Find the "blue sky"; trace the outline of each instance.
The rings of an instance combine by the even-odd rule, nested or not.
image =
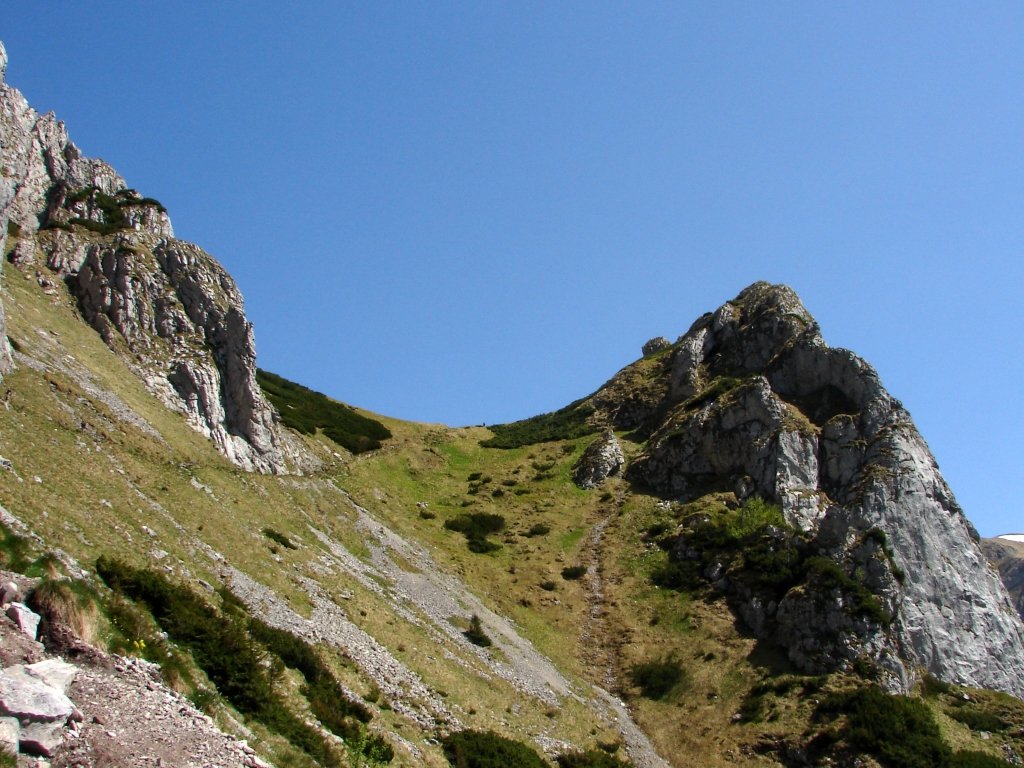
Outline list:
[[[456,425],[507,421],[551,410],[592,391],[635,357],[648,337],[681,335],[694,319],[760,278],[792,285],[821,324],[826,341],[861,353],[912,413],[964,508],[985,535],[1024,529],[1020,500],[1024,366],[1019,326],[1024,244],[1024,5],[1017,3],[574,3],[70,2],[42,13],[37,2],[5,0],[0,27],[11,60],[7,77],[40,111],[55,110],[83,151],[110,161],[134,187],[168,206],[178,235],[210,250],[237,279],[256,327],[259,364],[345,401],[393,416]]]

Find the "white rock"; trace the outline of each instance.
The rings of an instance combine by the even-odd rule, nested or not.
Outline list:
[[[37,638],[38,630],[41,617],[24,604],[19,602],[13,602],[7,607],[6,614],[18,627],[22,632],[30,637],[34,640]]]
[[[63,723],[57,722],[44,723],[40,722],[32,722],[22,728],[20,735],[20,750],[25,753],[45,757],[52,757],[59,746],[63,743],[65,733]]]
[[[26,673],[66,695],[78,672],[78,667],[56,658],[52,658],[33,664],[24,667]]]
[[[74,713],[75,707],[65,694],[26,673],[23,667],[15,666],[0,671],[0,712],[24,720],[49,722],[58,721],[62,724]]]
[[[20,723],[17,718],[9,717],[0,717],[0,750],[12,753],[16,753],[19,747],[20,733]]]

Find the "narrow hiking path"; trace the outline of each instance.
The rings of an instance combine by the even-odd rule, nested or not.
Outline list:
[[[604,533],[615,514],[611,513],[600,520],[592,527],[584,541],[581,553],[581,563],[587,567],[587,575],[584,587],[587,607],[586,618],[581,630],[580,641],[581,655],[593,683],[611,692],[621,690],[618,668],[619,645],[611,626],[604,585]]]
[[[650,740],[633,718],[628,706],[620,696],[624,687],[620,669],[621,648],[626,638],[626,630],[615,619],[605,591],[607,569],[605,565],[605,533],[618,515],[618,509],[611,509],[595,524],[585,538],[580,554],[580,562],[587,567],[585,594],[587,606],[586,616],[580,635],[580,652],[599,700],[607,708],[606,712],[616,723],[630,759],[637,768],[671,768],[670,764],[658,754]]]

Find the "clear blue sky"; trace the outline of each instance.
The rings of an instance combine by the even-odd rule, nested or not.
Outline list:
[[[760,278],[792,285],[821,324],[827,341],[863,355],[910,410],[967,513],[985,535],[1024,529],[1021,495],[1024,426],[1021,306],[1024,236],[1024,3],[1006,3],[282,2],[58,3],[4,0],[0,27],[11,61],[7,77],[39,110],[56,110],[83,151],[109,160],[134,187],[166,203],[179,236],[209,249],[239,281],[256,331],[260,365],[344,400],[389,415],[455,425],[513,420],[556,408],[597,388],[655,335],[678,336],[698,317]]]

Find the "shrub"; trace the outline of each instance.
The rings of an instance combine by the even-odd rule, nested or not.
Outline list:
[[[463,632],[464,636],[472,643],[481,647],[488,647],[492,645],[491,639],[484,633],[481,620],[478,615],[474,614],[471,618],[469,628]]]
[[[619,759],[604,751],[598,750],[590,750],[583,752],[564,753],[556,757],[559,768],[630,768],[630,763]]]
[[[526,536],[530,537],[543,536],[550,532],[550,526],[542,523],[536,523],[530,527],[530,529],[526,532]]]
[[[943,694],[949,694],[953,692],[953,686],[950,684],[930,674],[925,674],[922,678],[922,690],[925,696],[933,697]]]
[[[1008,723],[993,713],[967,706],[948,711],[950,717],[965,725],[973,731],[999,732],[1008,728]]]
[[[941,738],[939,729],[929,708],[922,701],[903,696],[888,695],[875,685],[853,691],[833,694],[824,699],[816,710],[815,716],[819,718],[835,718],[844,714],[847,720],[839,735],[852,747],[876,758],[887,768],[933,768],[949,764],[950,751]]]
[[[42,635],[49,637],[55,629],[62,625],[68,627],[81,639],[90,643],[95,639],[98,615],[98,606],[94,595],[86,585],[66,580],[43,580],[28,595],[27,604],[42,617],[41,628]]]
[[[633,684],[639,688],[644,697],[655,700],[664,699],[681,685],[686,680],[686,673],[681,664],[672,654],[658,659],[634,665],[631,669],[630,676]]]
[[[390,431],[380,422],[357,413],[350,407],[332,400],[323,394],[307,388],[270,372],[257,369],[257,381],[264,393],[280,414],[282,422],[287,426],[303,434],[314,434],[319,429],[325,436],[354,453],[359,453],[379,449],[382,441],[391,437]]]
[[[267,527],[262,529],[263,535],[282,546],[292,550],[297,550],[298,546],[294,543],[284,534],[279,532],[272,528]]]
[[[564,568],[561,571],[562,578],[566,580],[577,580],[587,573],[587,567],[582,565],[577,565]]]
[[[15,533],[5,525],[0,522],[0,566],[8,570],[23,573],[31,566],[29,540]]]
[[[491,731],[476,731],[468,730],[454,733],[443,738],[441,743],[446,757],[453,768],[534,768],[549,768],[537,752],[525,744],[503,737]]]
[[[494,543],[486,539],[488,535],[502,531],[505,527],[505,519],[502,515],[478,512],[476,513],[463,513],[447,520],[444,524],[445,529],[461,532],[466,538],[468,548],[475,553],[486,553],[500,549],[500,545]]]
[[[543,442],[573,439],[597,432],[598,428],[587,421],[594,412],[594,407],[586,403],[584,399],[575,402],[557,411],[510,423],[490,426],[494,437],[481,441],[480,445],[484,447],[510,449]]]
[[[539,583],[540,588],[546,591],[553,591],[557,588],[555,582],[548,580]]]
[[[1013,764],[1007,761],[984,753],[973,751],[957,751],[946,763],[944,768],[1012,768]]]

